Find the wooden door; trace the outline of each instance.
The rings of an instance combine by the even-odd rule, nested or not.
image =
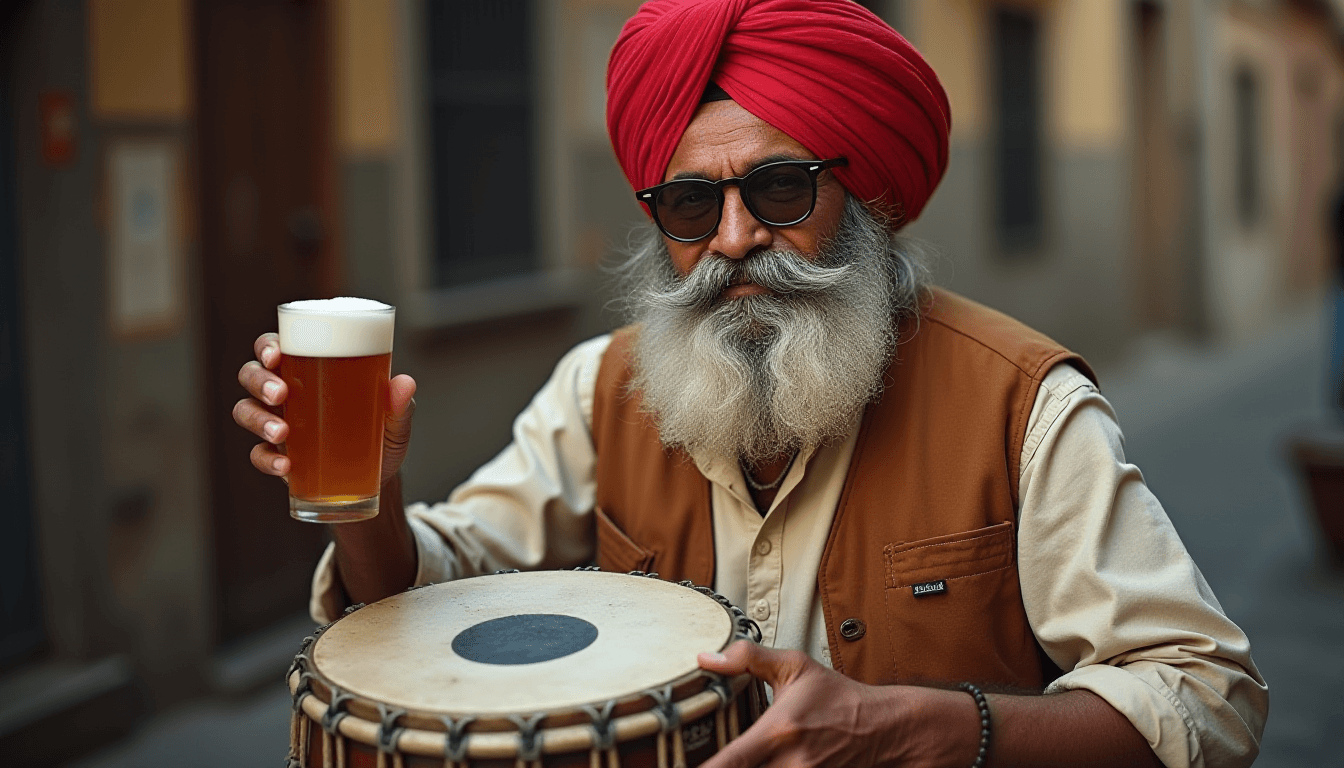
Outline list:
[[[16,178],[14,168],[10,72],[7,66],[0,65],[0,672],[28,658],[42,645],[44,638],[38,586],[33,510],[29,483],[27,403],[23,383],[24,364],[18,271]],[[13,11],[0,10],[0,44],[15,33],[8,22]]]
[[[229,641],[305,609],[312,569],[326,535],[322,527],[289,518],[284,483],[255,471],[247,456],[256,439],[233,423],[230,410],[243,393],[236,379],[240,366],[252,357],[252,343],[258,334],[276,328],[276,305],[290,300],[331,296],[336,288],[333,245],[322,233],[330,230],[333,193],[325,57],[325,12],[322,2],[293,0],[202,0],[195,5],[198,38],[200,231],[204,288],[204,341],[210,459],[214,563],[220,640]]]
[[[1135,306],[1139,325],[1143,330],[1179,327],[1189,310],[1181,307],[1187,295],[1183,286],[1185,265],[1182,253],[1181,231],[1191,220],[1182,208],[1189,195],[1182,173],[1182,163],[1168,106],[1167,72],[1166,13],[1163,7],[1153,2],[1141,2],[1134,5],[1136,104],[1136,163],[1135,184],[1136,232],[1134,252]]]

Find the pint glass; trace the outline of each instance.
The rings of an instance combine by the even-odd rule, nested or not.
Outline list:
[[[385,415],[389,405],[389,382],[395,308],[368,299],[340,298],[336,299],[291,302],[278,307],[279,337],[282,358],[279,371],[289,390],[283,413],[290,429],[285,446],[291,462],[289,478],[290,513],[296,519],[314,522],[352,522],[374,517],[378,510]]]

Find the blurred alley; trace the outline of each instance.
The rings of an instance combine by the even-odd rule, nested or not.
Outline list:
[[[276,328],[276,304],[300,298],[363,295],[398,307],[393,369],[418,381],[415,443],[403,468],[407,501],[441,499],[507,442],[511,422],[569,347],[618,326],[608,275],[634,224],[646,219],[615,159],[604,127],[607,54],[638,0],[18,0],[0,5],[0,751],[30,766],[147,767],[175,764],[190,749],[201,766],[281,765],[290,705],[278,679],[306,631],[310,575],[329,534],[287,516],[285,485],[249,464],[253,439],[230,418],[254,338]],[[1344,274],[1344,0],[870,0],[863,3],[911,40],[938,73],[952,104],[949,170],[920,218],[906,230],[935,250],[934,281],[1039,329],[1093,362],[1127,436],[1126,455],[1139,466],[1229,615],[1248,632],[1273,702],[1259,766],[1312,768],[1338,761],[1335,735],[1344,731],[1344,564],[1333,561],[1289,442],[1304,429],[1339,437],[1339,333],[1329,313]]]

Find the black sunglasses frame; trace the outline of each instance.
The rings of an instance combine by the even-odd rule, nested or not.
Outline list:
[[[752,216],[768,226],[792,226],[805,220],[814,212],[817,195],[817,176],[821,171],[837,167],[846,167],[849,163],[844,156],[825,160],[788,160],[765,164],[751,171],[742,177],[729,177],[714,181],[699,179],[683,179],[675,180],[637,191],[636,198],[647,207],[655,223],[664,236],[675,241],[688,243],[700,241],[713,234],[721,222],[725,199],[724,186],[735,185],[741,190],[747,181],[757,174],[782,167],[798,167],[808,172],[812,190],[812,198],[807,212],[792,221],[780,222],[769,221],[755,210],[749,195],[741,195],[743,203]],[[690,183],[704,184],[711,188],[718,202],[718,215],[712,227],[700,237],[685,238],[674,235],[665,228],[658,215],[657,208],[657,197],[665,188],[675,185]]]

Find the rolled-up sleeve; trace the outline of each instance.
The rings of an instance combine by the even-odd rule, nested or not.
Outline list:
[[[1020,491],[1019,568],[1025,608],[1036,637],[1050,658],[1065,672],[1046,692],[1084,688],[1098,694],[1132,722],[1167,767],[1247,766],[1255,759],[1268,708],[1268,690],[1251,657],[1248,638],[1226,615],[1136,466],[1125,462],[1122,436],[1110,405],[1082,374],[1065,365],[1050,372],[1041,388],[1023,451]]]
[[[436,504],[414,503],[405,508],[418,555],[417,584],[432,583],[509,568],[528,569],[569,567],[587,562],[593,558],[593,520],[596,458],[591,435],[592,404],[598,368],[611,337],[601,336],[578,345],[558,363],[552,375],[514,422],[511,443],[451,493],[447,500]],[[330,545],[318,564],[313,580],[309,611],[320,624],[330,621],[341,614],[345,602],[335,573],[334,550]]]

